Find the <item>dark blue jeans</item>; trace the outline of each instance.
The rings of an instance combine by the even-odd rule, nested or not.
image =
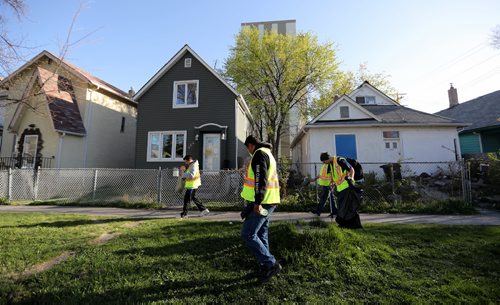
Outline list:
[[[183,215],[187,215],[190,207],[190,202],[194,202],[200,212],[206,209],[204,205],[202,203],[197,197],[196,199],[196,190],[198,189],[186,189],[185,192],[183,210]]]
[[[322,192],[320,196],[320,200],[318,206],[317,204],[316,213],[320,215],[327,201],[331,204],[331,213],[333,214],[337,214],[336,202],[335,197],[332,190],[332,193],[329,186],[321,186]]]
[[[244,242],[251,252],[258,260],[259,264],[264,265],[267,267],[272,267],[276,262],[275,257],[270,253],[268,237],[269,233],[270,218],[276,206],[274,205],[262,204],[262,207],[268,211],[268,216],[262,216],[253,211],[246,217],[242,228],[241,235]]]

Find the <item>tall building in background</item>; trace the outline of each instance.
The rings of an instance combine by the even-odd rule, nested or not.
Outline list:
[[[291,149],[290,145],[292,141],[298,133],[300,129],[305,123],[303,119],[301,119],[300,110],[297,106],[291,109],[287,122],[284,127],[284,133],[281,138],[279,152],[280,157],[291,157]],[[277,21],[247,22],[241,24],[241,28],[252,27],[256,27],[260,32],[269,31],[274,31],[283,35],[289,35],[296,36],[296,20],[279,20]]]

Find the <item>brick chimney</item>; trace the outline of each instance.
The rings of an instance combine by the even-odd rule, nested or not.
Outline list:
[[[449,104],[449,108],[451,108],[459,104],[458,99],[457,89],[453,87],[453,85],[454,84],[450,83],[450,89],[448,90]]]

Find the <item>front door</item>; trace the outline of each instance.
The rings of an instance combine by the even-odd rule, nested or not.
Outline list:
[[[214,134],[210,133],[203,134],[203,170],[216,170],[216,171],[220,170],[220,149],[221,135],[218,133]]]
[[[357,159],[356,139],[355,135],[335,135],[335,142],[336,154],[337,156],[346,157],[353,159]]]

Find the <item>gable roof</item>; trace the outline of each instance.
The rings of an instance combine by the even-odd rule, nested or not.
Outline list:
[[[365,80],[365,81],[349,94],[350,97],[355,96],[358,91],[363,87],[367,87],[383,96],[388,100],[395,105],[399,105],[399,103],[398,103],[388,96],[383,92],[378,89]]]
[[[157,72],[155,74],[136,94],[134,97],[137,100],[147,91],[165,74],[183,57],[185,53],[189,52],[206,68],[226,86],[232,92],[237,96],[241,95],[235,91],[236,90],[212,68],[195,52],[186,44]]]
[[[21,72],[29,66],[35,63],[40,59],[45,56],[57,63],[61,63],[62,66],[67,70],[72,73],[83,81],[89,83],[110,93],[124,100],[131,105],[136,106],[136,104],[132,97],[130,97],[127,93],[116,87],[94,76],[87,72],[60,58],[45,50],[44,50],[23,65],[4,79],[0,81],[0,87],[5,84],[15,76]]]
[[[348,103],[370,117],[377,121],[380,121],[380,118],[379,118],[372,113],[363,108],[362,106],[358,104],[348,96],[347,95],[343,95],[343,96],[339,98],[335,101],[326,109],[312,120],[309,124],[313,124],[319,121],[321,121],[322,116],[323,117],[334,108],[341,102],[344,101]]]
[[[71,81],[57,74],[37,66],[30,81],[28,90],[31,91],[37,82],[40,87],[40,92],[47,100],[49,111],[54,129],[59,132],[64,132],[76,135],[86,135],[85,129],[76,100],[75,95]],[[9,126],[9,128],[17,123],[25,106],[23,103],[19,103],[16,108],[14,116]]]
[[[472,124],[464,128],[461,132],[466,131],[470,131],[493,127],[500,127],[500,90],[499,90],[476,98],[441,111],[437,112],[436,115],[438,115],[470,123]]]

